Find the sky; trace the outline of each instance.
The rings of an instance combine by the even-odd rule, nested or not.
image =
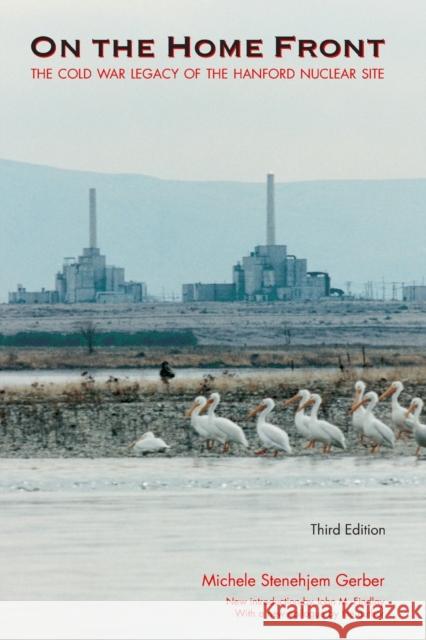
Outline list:
[[[262,181],[266,172],[272,170],[280,181],[336,179],[387,179],[424,177],[426,145],[424,119],[426,85],[424,78],[426,7],[424,0],[409,0],[403,3],[389,0],[179,0],[42,0],[2,0],[0,8],[1,85],[0,120],[2,127],[0,158],[73,169],[139,173],[177,180],[221,180]],[[361,61],[329,60],[313,63],[322,66],[384,66],[384,81],[234,81],[182,80],[170,81],[32,80],[32,66],[77,66],[95,69],[99,66],[150,68],[198,66],[204,71],[207,66],[299,67],[296,56],[276,61],[271,53],[275,35],[295,35],[301,38],[386,38],[386,45],[379,60],[368,57]],[[169,60],[163,55],[167,36],[213,39],[264,38],[266,55],[263,61]],[[155,38],[158,55],[154,60],[96,59],[89,45],[91,37],[127,39]],[[82,41],[83,52],[80,59],[37,59],[30,51],[30,42],[39,35]]]

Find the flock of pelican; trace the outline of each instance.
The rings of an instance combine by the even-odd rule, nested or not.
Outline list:
[[[372,443],[372,452],[377,451],[382,445],[394,448],[396,439],[414,436],[417,446],[416,456],[420,456],[421,448],[426,447],[426,426],[420,422],[420,417],[424,404],[423,400],[418,397],[413,398],[408,407],[404,407],[399,403],[399,398],[404,388],[402,382],[398,381],[393,382],[387,390],[379,396],[375,391],[366,392],[366,384],[359,380],[355,385],[355,400],[351,408],[353,426],[359,432],[362,443],[367,439]],[[374,416],[373,411],[379,402],[391,398],[391,420],[393,429]]]
[[[416,456],[420,456],[421,447],[426,447],[426,426],[419,422],[424,403],[420,398],[413,398],[408,407],[400,406],[399,398],[404,388],[400,381],[393,382],[386,391],[379,396],[375,391],[366,392],[366,384],[360,380],[355,383],[355,397],[349,410],[353,427],[358,434],[363,445],[370,446],[372,454],[378,452],[382,446],[394,448],[397,439],[414,436],[417,446]],[[333,447],[345,450],[347,446],[345,436],[339,427],[317,416],[323,399],[319,394],[303,389],[283,403],[285,408],[297,403],[294,419],[295,430],[307,443],[305,448],[315,448],[317,443],[322,444],[322,453],[330,453]],[[227,418],[217,416],[215,412],[220,402],[220,395],[215,391],[208,399],[199,395],[185,415],[191,419],[191,426],[209,450],[217,443],[223,446],[224,454],[229,450],[231,443],[245,448],[249,446],[245,433],[239,425]],[[288,434],[284,429],[269,422],[268,418],[275,406],[274,399],[266,398],[248,413],[249,418],[257,417],[256,428],[261,447],[255,455],[263,455],[272,450],[276,457],[280,451],[291,455],[292,449]],[[137,452],[144,453],[160,451],[170,448],[163,439],[156,437],[153,432],[148,432],[129,447]],[[374,410],[379,402],[391,398],[391,416],[392,428],[374,415]]]

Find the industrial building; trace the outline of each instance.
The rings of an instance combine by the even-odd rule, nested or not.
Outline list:
[[[124,268],[106,265],[106,256],[101,254],[97,244],[97,227],[96,190],[92,188],[89,191],[89,247],[83,249],[83,254],[77,258],[65,258],[62,270],[56,274],[54,291],[50,291],[43,289],[38,292],[30,292],[18,284],[17,291],[9,293],[9,303],[14,304],[99,303],[128,303],[141,302],[146,299],[147,291],[145,283],[141,282],[126,282]]]
[[[233,282],[229,284],[184,284],[182,290],[182,297],[184,302],[206,301],[233,301],[237,300],[256,301],[300,300],[317,300],[330,295],[330,278],[327,272],[307,271],[307,258],[298,258],[294,255],[287,253],[287,246],[275,244],[275,221],[274,178],[273,174],[267,174],[266,207],[267,211],[266,234],[266,244],[256,246],[252,252],[233,267]]]
[[[235,285],[226,283],[215,283],[211,284],[195,283],[193,284],[184,284],[182,287],[182,297],[184,302],[195,301],[211,301],[230,302],[235,301]]]
[[[9,292],[9,304],[54,304],[59,302],[58,294],[57,291],[47,290],[43,288],[39,291],[33,292],[28,291],[20,284],[18,284],[16,292]]]
[[[405,302],[426,302],[426,285],[404,285],[402,288],[402,300]]]

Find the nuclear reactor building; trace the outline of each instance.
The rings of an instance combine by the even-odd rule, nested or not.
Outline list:
[[[316,300],[330,295],[330,278],[327,272],[307,271],[307,258],[298,258],[294,255],[287,253],[287,245],[277,245],[275,239],[275,221],[274,178],[273,174],[267,174],[266,203],[266,244],[256,246],[252,252],[233,267],[233,283],[205,283],[184,284],[182,291],[183,302],[206,301],[232,301],[236,300],[257,301],[298,300]]]
[[[106,265],[106,256],[101,254],[97,244],[97,227],[96,190],[92,188],[89,191],[89,247],[83,249],[83,255],[76,258],[65,258],[62,270],[56,274],[54,290],[45,290],[30,292],[18,284],[17,291],[9,293],[9,303],[13,304],[80,303],[115,303],[142,302],[147,294],[145,282],[126,282],[124,268]]]

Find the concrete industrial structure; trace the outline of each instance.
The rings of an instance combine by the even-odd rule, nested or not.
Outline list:
[[[22,285],[18,285],[17,291],[9,293],[9,303],[14,304],[99,303],[126,303],[141,302],[146,299],[147,293],[145,282],[126,282],[124,268],[106,265],[106,256],[101,254],[97,244],[97,229],[96,190],[92,188],[89,191],[89,247],[83,249],[83,255],[76,258],[65,258],[62,270],[56,274],[54,291],[48,291],[44,289],[38,292],[28,292]]]
[[[426,302],[426,285],[406,285],[402,287],[402,300],[405,302]]]
[[[274,178],[273,174],[267,174],[267,183],[266,206],[267,211],[266,222],[266,245],[258,245],[249,255],[244,257],[233,268],[233,282],[229,284],[184,284],[182,290],[182,297],[184,302],[207,301],[233,301],[237,300],[256,301],[301,300],[316,300],[330,295],[330,278],[327,272],[308,272],[307,267],[307,260],[287,253],[287,245],[276,245],[275,240],[275,221]]]

